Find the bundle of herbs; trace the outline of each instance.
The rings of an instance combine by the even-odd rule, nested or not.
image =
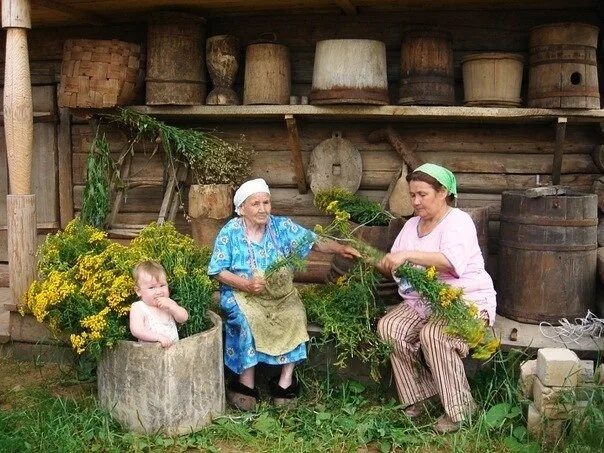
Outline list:
[[[387,211],[383,209],[381,205],[364,197],[354,194],[346,189],[338,187],[318,191],[315,195],[314,203],[317,208],[324,213],[332,213],[332,208],[336,203],[340,210],[347,212],[350,216],[350,220],[358,224],[370,226],[386,226],[395,217]]]

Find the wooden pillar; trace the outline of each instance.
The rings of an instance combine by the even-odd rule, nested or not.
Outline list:
[[[33,148],[33,111],[27,37],[27,31],[31,26],[29,0],[2,0],[2,25],[6,32],[5,77],[4,92],[4,122],[9,180],[9,194],[7,198],[7,217],[9,274],[14,303],[21,303],[25,291],[35,277],[35,255],[36,221],[35,196],[31,194],[32,152]]]

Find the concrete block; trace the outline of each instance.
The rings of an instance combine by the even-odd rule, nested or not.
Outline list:
[[[533,403],[528,406],[527,421],[527,430],[532,437],[541,443],[544,448],[550,448],[562,445],[564,434],[566,424],[566,420],[556,420],[548,419],[541,414]]]
[[[590,383],[594,382],[594,364],[593,360],[580,360],[580,365],[581,367],[579,375],[579,384],[584,383]]]
[[[533,382],[535,378],[536,373],[537,360],[529,360],[521,363],[520,370],[519,389],[521,393],[525,398],[529,398],[532,396],[533,388]]]
[[[580,362],[576,354],[571,350],[564,348],[543,348],[538,350],[537,361],[537,375],[543,385],[555,387],[575,387],[579,381],[580,369]]]
[[[579,401],[576,388],[564,387],[549,387],[544,385],[537,376],[533,384],[533,403],[535,407],[545,418],[552,419],[568,419],[576,415],[578,411],[582,411],[587,405],[587,401]]]
[[[198,431],[210,423],[212,419],[224,413],[225,403],[222,334],[222,325],[219,315],[209,312],[214,327],[206,331],[178,341],[168,349],[164,349],[158,344],[145,344],[129,341],[122,341],[113,349],[106,352],[99,362],[97,372],[99,402],[106,409],[128,430],[145,433],[159,433],[167,435],[179,435]]]

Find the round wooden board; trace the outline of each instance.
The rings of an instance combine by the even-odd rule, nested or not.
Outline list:
[[[349,141],[339,137],[335,137],[323,141],[312,151],[308,168],[308,173],[310,181],[310,187],[314,194],[320,190],[338,186],[349,190],[353,193],[357,191],[360,186],[362,174],[362,162],[360,153],[354,145]]]

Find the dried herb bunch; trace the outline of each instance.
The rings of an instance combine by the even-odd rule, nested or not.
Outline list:
[[[332,209],[328,209],[336,202],[340,210],[350,214],[350,220],[356,223],[369,226],[381,226],[388,225],[394,216],[382,208],[380,204],[355,194],[341,187],[333,187],[333,188],[322,190],[317,192],[314,198],[314,205],[321,211],[325,213],[331,213]]]
[[[160,141],[167,156],[172,172],[176,169],[178,163],[182,163],[191,170],[195,183],[202,184],[226,184],[239,185],[248,178],[254,153],[242,146],[243,136],[235,143],[228,142],[219,137],[215,133],[194,129],[186,129],[166,124],[148,115],[143,114],[131,109],[119,109],[118,114],[105,115],[110,121],[124,125],[131,129],[135,134],[132,143],[142,140]]]

